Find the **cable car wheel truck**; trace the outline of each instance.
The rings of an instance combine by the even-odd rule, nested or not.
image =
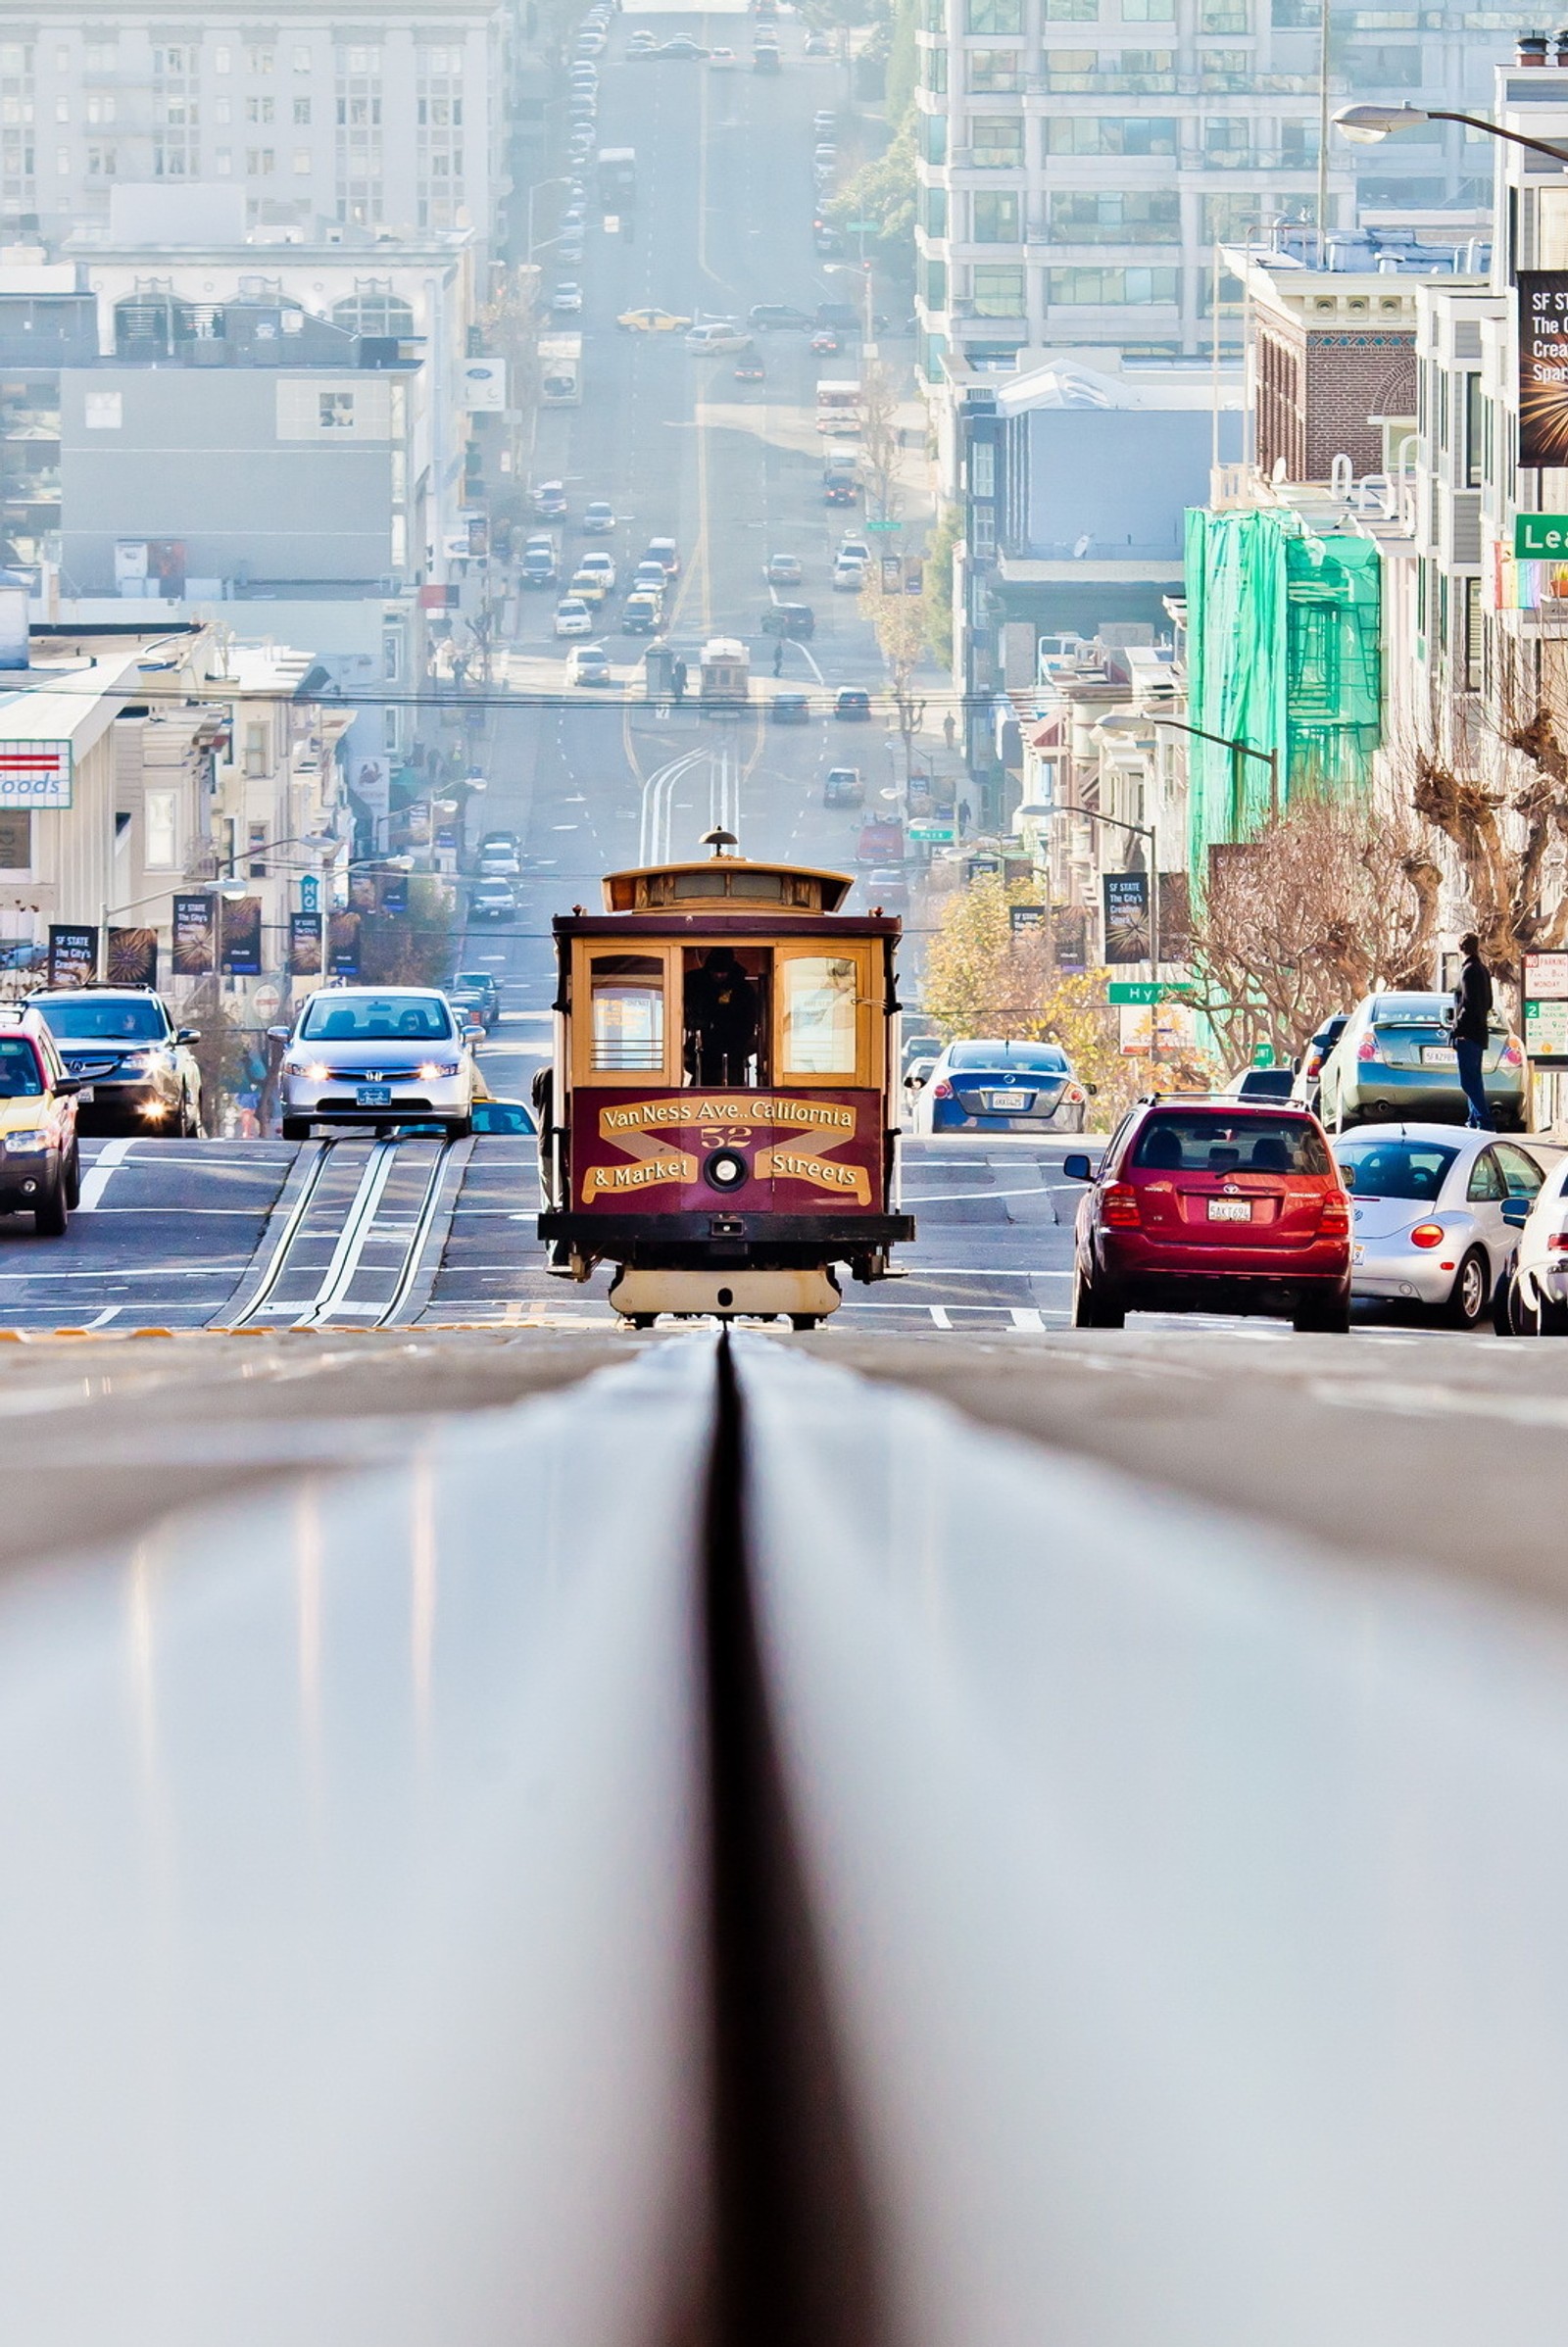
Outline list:
[[[617,1266],[609,1300],[627,1321],[649,1327],[660,1314],[786,1317],[798,1328],[813,1326],[840,1303],[839,1265],[862,1283],[894,1275],[890,1249],[914,1236],[913,1220],[897,1210],[898,919],[837,913],[853,883],[846,874],[740,858],[730,833],[710,832],[711,860],[613,872],[604,881],[605,912],[556,916],[558,974],[554,1065],[543,1091],[540,1233],[553,1273],[583,1282],[604,1262]]]

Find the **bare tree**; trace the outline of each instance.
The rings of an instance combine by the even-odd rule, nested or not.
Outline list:
[[[1214,856],[1191,947],[1200,979],[1199,1006],[1208,1015],[1234,1065],[1267,1043],[1278,1060],[1294,1060],[1318,1025],[1381,982],[1396,986],[1431,986],[1442,873],[1414,825],[1390,824],[1367,801],[1313,798],[1300,802],[1257,840],[1226,849]]]
[[[897,519],[901,499],[898,469],[901,442],[897,419],[898,402],[892,373],[880,359],[863,360],[860,381],[861,413],[861,469],[866,488],[868,506],[874,509],[874,518]]]
[[[861,611],[873,627],[885,662],[903,749],[906,785],[913,778],[913,743],[924,721],[926,701],[914,698],[913,679],[927,653],[930,621],[923,593],[910,596],[900,589],[882,591],[880,564],[873,561],[861,598]]]

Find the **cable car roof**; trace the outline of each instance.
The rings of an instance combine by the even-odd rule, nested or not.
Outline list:
[[[716,909],[722,905],[794,912],[834,913],[854,886],[853,875],[819,868],[755,860],[718,853],[707,860],[639,867],[608,874],[602,883],[606,909],[611,912],[639,912],[680,908]]]

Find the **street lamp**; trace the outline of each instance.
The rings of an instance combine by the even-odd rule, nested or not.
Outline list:
[[[1409,105],[1352,104],[1339,110],[1333,118],[1334,124],[1353,143],[1374,144],[1401,130],[1436,122],[1454,122],[1547,157],[1560,164],[1568,162],[1568,148],[1535,139],[1475,116],[1450,110],[1422,110]]]
[[[1273,749],[1261,750],[1241,739],[1221,735],[1173,716],[1150,712],[1110,712],[1099,719],[1095,730],[1101,734],[1135,735],[1154,725],[1167,726],[1225,748],[1232,753],[1233,812],[1239,815],[1241,804],[1242,758],[1250,758],[1268,765],[1270,781],[1270,817],[1277,821],[1279,814],[1278,752]]]

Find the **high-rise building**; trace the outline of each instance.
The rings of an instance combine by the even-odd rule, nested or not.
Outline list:
[[[51,241],[107,220],[111,192],[126,182],[228,182],[244,188],[250,224],[285,227],[334,221],[406,233],[467,226],[488,238],[504,209],[510,11],[491,0],[421,0],[417,9],[398,5],[293,6],[259,17],[227,0],[170,0],[155,13],[85,0],[79,6],[46,6],[0,22],[0,237],[38,234]]]
[[[1007,364],[1021,348],[1107,345],[1165,357],[1208,351],[1214,339],[1215,244],[1236,244],[1272,220],[1315,220],[1320,121],[1319,0],[926,0],[919,33],[917,290],[927,379],[939,381],[947,350],[979,364]],[[1483,104],[1503,32],[1498,20],[1444,11],[1335,13],[1329,77],[1334,94],[1407,99],[1416,107]],[[1490,192],[1490,163],[1461,126],[1427,123],[1371,153],[1334,141],[1328,160],[1328,225],[1351,227],[1356,204],[1386,209],[1472,204]],[[1222,314],[1220,341],[1240,342],[1241,318]]]

